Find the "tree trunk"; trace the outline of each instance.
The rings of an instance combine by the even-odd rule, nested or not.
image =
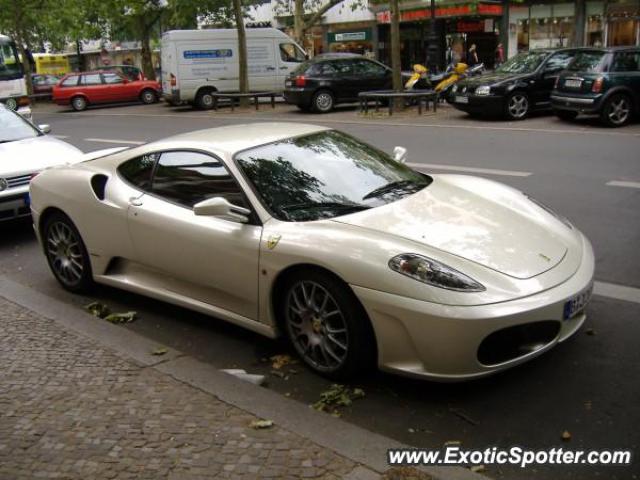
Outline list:
[[[306,46],[304,44],[305,31],[304,20],[304,0],[295,0],[294,9],[294,35],[296,43],[306,50]]]
[[[403,90],[401,71],[401,56],[400,33],[399,23],[400,17],[399,0],[391,0],[390,4],[391,8],[391,57],[392,71],[393,89],[398,92]],[[400,108],[401,101],[395,102],[394,108]]]
[[[24,73],[24,77],[26,85],[28,95],[33,95],[33,87],[32,80],[31,76],[32,72],[31,64],[29,60],[29,56],[22,40],[22,36],[16,32],[16,37],[15,39],[17,48],[22,60],[22,64]]]
[[[152,55],[150,44],[150,32],[152,27],[146,25],[144,17],[140,17],[141,29],[141,46],[142,68],[145,77],[150,80],[156,80],[155,70],[153,66]]]
[[[245,31],[243,10],[241,0],[234,0],[234,10],[236,26],[238,33],[238,45],[239,67],[239,83],[240,93],[249,93],[248,69],[246,33]],[[240,106],[248,106],[249,101],[248,97],[240,100]]]

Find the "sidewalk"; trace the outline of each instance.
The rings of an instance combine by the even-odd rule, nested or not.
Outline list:
[[[289,479],[306,478],[364,480],[387,479],[477,479],[482,478],[462,468],[434,468],[430,473],[387,471],[385,450],[399,443],[358,428],[262,388],[241,381],[170,349],[162,356],[151,355],[160,346],[121,327],[109,324],[0,276],[0,472],[0,479],[10,480],[44,478],[73,479],[163,479],[174,480],[219,479]],[[249,425],[260,417],[275,421],[271,428],[255,429]]]

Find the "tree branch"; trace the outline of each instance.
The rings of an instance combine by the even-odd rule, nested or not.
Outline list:
[[[329,2],[324,5],[315,12],[305,21],[304,20],[304,25],[303,29],[305,31],[316,24],[326,12],[335,6],[343,2],[345,0],[329,0]]]

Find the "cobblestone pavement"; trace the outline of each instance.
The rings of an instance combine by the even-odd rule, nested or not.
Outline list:
[[[0,297],[0,480],[48,478],[69,479],[189,479],[311,478],[334,479],[341,478],[358,468],[356,464],[295,434],[277,426],[260,431],[248,426],[256,417],[153,369],[119,357],[92,341],[62,329],[55,323]]]

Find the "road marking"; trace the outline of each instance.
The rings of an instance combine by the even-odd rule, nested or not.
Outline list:
[[[532,175],[532,173],[528,172],[504,170],[480,168],[475,167],[459,166],[435,164],[417,163],[406,163],[407,166],[418,169],[428,169],[441,170],[487,174],[492,175],[506,176],[525,177]]]
[[[51,135],[55,138],[60,139],[66,139],[70,137],[67,135]]]
[[[116,139],[87,138],[85,138],[84,141],[92,142],[105,143],[125,144],[136,145],[141,145],[147,143],[143,141],[122,140]]]
[[[594,294],[600,296],[637,303],[640,303],[640,288],[629,287],[610,283],[596,281],[594,284]]]
[[[640,188],[640,182],[626,181],[610,181],[605,184],[608,186],[624,187],[631,188]]]

